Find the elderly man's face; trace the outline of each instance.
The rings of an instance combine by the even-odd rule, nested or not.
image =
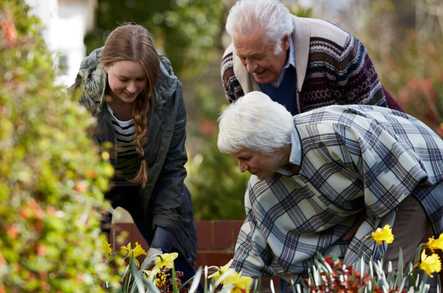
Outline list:
[[[260,29],[254,33],[249,35],[235,35],[233,41],[236,53],[247,70],[253,77],[256,82],[262,84],[275,82],[278,78],[283,67],[286,62],[289,45],[287,36],[281,40],[282,50],[277,54],[275,54],[275,49],[276,43],[268,40],[263,34]]]
[[[283,153],[278,152],[270,153],[265,153],[251,150],[247,149],[243,149],[233,154],[239,163],[239,167],[242,172],[247,171],[252,174],[257,176],[260,179],[265,179],[270,177],[279,169],[284,165],[283,160]]]

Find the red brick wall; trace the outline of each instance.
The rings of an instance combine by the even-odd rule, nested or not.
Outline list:
[[[216,265],[218,266],[226,264],[232,257],[237,235],[241,225],[242,221],[238,220],[214,220],[208,221],[202,220],[196,222],[197,230],[197,241],[198,245],[197,258],[197,266],[212,265]],[[130,242],[134,243],[137,242],[147,250],[148,249],[148,245],[141,235],[134,223],[119,223],[113,225],[111,230],[110,241],[113,247],[117,248]]]
[[[203,221],[197,221],[197,234],[198,248],[197,263],[199,266],[206,265],[217,265],[217,266],[226,264],[232,257],[235,244],[242,221],[238,220],[221,220]]]

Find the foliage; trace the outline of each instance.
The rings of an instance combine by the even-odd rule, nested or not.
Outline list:
[[[213,50],[220,47],[220,34],[223,28],[220,23],[223,15],[223,0],[208,1],[202,0],[174,0],[152,1],[111,0],[107,1],[99,1],[96,12],[96,27],[86,38],[88,51],[103,45],[106,35],[118,25],[129,22],[136,22],[144,26],[153,33],[156,44],[171,60],[176,72],[195,71],[200,65],[204,65],[212,58],[216,58]]]
[[[107,207],[103,195],[113,170],[107,161],[108,153],[100,155],[87,133],[93,122],[91,116],[64,90],[55,86],[51,58],[40,36],[40,25],[37,19],[28,15],[28,9],[22,1],[6,0],[0,3],[0,103],[0,292],[103,292],[106,281],[109,287],[115,287],[119,281],[113,277],[109,267],[103,263],[102,247],[105,240],[99,229],[100,211]]]
[[[246,189],[247,182],[249,175],[245,173],[241,173],[239,168],[231,157],[218,151],[216,144],[215,137],[212,137],[200,153],[194,156],[189,162],[187,166],[189,176],[186,182],[190,189],[193,197],[195,216],[201,219],[240,219],[244,218],[243,205],[243,195]],[[208,120],[206,123],[215,123]]]
[[[436,24],[443,23],[443,14],[435,12],[443,8],[441,1],[411,1],[407,6],[403,1],[393,0],[377,0],[369,2],[366,17],[361,18],[364,22],[363,38],[367,39],[365,43],[380,75],[384,85],[397,99],[405,111],[422,120],[442,135],[441,123],[443,122],[443,73],[443,27]],[[435,2],[432,6],[430,2]]]
[[[312,17],[313,13],[313,9],[312,8],[303,6],[296,2],[291,2],[293,1],[286,3],[285,4],[291,13],[300,17]]]

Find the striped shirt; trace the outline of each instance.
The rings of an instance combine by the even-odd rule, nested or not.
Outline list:
[[[128,181],[135,177],[140,166],[140,159],[138,153],[136,152],[135,137],[135,125],[133,119],[123,121],[117,118],[109,105],[107,106],[112,118],[112,125],[115,135],[114,147],[116,156],[113,160],[113,166],[115,170],[114,182],[113,183],[117,185],[134,185]]]
[[[404,113],[380,107],[358,105],[346,106],[333,106],[321,108],[294,116],[294,130],[299,134],[302,156],[299,173],[295,175],[276,174],[272,179],[260,180],[255,176],[251,177],[245,197],[246,218],[238,236],[232,266],[246,275],[257,277],[264,273],[277,274],[291,273],[296,276],[307,271],[311,265],[313,257],[317,252],[342,258],[350,265],[362,257],[366,260],[371,258],[380,259],[387,247],[375,245],[368,235],[378,227],[394,223],[396,206],[408,196],[417,197],[433,225],[435,234],[443,231],[443,194],[433,190],[443,179],[443,140],[420,121]],[[352,239],[346,241],[342,239],[356,224],[358,228]]]

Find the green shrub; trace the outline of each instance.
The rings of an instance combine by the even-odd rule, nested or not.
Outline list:
[[[105,263],[102,249],[105,239],[99,229],[100,211],[107,206],[102,195],[113,172],[104,152],[101,157],[87,132],[94,120],[65,90],[54,85],[54,75],[51,58],[40,36],[40,26],[37,19],[28,15],[28,9],[22,1],[6,0],[0,2],[0,201],[0,292],[99,292],[104,290],[105,282],[113,286],[119,281],[112,278],[109,266]]]
[[[238,165],[231,156],[218,151],[216,144],[215,137],[212,137],[199,154],[192,157],[187,166],[189,174],[186,182],[191,192],[192,196],[194,212],[196,218],[209,220],[216,219],[244,219],[244,195],[247,185],[247,181],[250,177],[249,173],[241,173]]]

